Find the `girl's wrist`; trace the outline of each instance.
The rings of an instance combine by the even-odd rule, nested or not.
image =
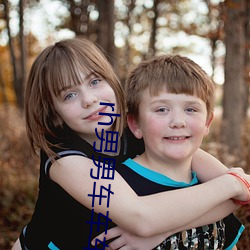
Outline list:
[[[240,200],[236,198],[232,198],[233,201],[237,204],[241,205],[245,205],[250,203],[250,183],[243,177],[239,174],[234,172],[228,172],[226,173],[232,176],[237,179],[238,182],[241,186],[241,190],[240,197],[242,193],[243,188],[242,190],[243,187],[247,193],[248,191],[248,198],[245,200]]]

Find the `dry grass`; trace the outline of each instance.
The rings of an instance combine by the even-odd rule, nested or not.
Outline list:
[[[22,227],[26,224],[32,214],[37,194],[38,178],[39,171],[38,168],[38,159],[31,156],[25,132],[23,115],[17,112],[16,108],[10,107],[6,108],[0,106],[0,192],[0,249],[5,250],[10,249],[13,243],[18,237]],[[249,174],[250,172],[250,144],[250,121],[244,125],[243,140],[243,148],[241,156],[233,157],[228,154],[223,146],[218,143],[220,136],[219,126],[221,121],[217,118],[214,122],[209,137],[204,141],[203,148],[215,156],[229,166],[237,165],[243,167]],[[245,206],[236,213],[246,228],[238,244],[238,250],[246,250],[250,249],[250,206]]]

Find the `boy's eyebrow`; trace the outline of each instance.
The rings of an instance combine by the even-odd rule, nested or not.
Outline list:
[[[194,105],[196,104],[201,105],[201,102],[197,100],[198,101],[184,101],[188,104],[191,105],[195,104]]]
[[[163,98],[164,99],[159,99],[152,102],[151,104],[166,103],[173,101],[171,100],[173,99],[169,99]],[[188,100],[183,102],[185,102],[185,104],[192,105],[199,104],[197,105],[202,105],[200,101],[198,99],[197,101],[193,100]]]

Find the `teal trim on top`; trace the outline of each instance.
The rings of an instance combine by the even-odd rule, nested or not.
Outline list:
[[[53,242],[51,242],[48,244],[48,248],[51,250],[61,250],[59,248],[55,246]]]
[[[125,161],[122,163],[131,169],[138,174],[149,180],[162,185],[174,187],[189,187],[194,185],[198,183],[198,181],[196,173],[193,170],[192,173],[192,179],[190,183],[180,182],[175,181],[172,179],[162,174],[152,170],[144,167],[138,163],[133,160],[133,159],[130,158]]]
[[[239,230],[237,235],[234,240],[229,247],[225,248],[225,250],[231,250],[237,243],[241,235],[245,228],[243,225],[242,225]]]

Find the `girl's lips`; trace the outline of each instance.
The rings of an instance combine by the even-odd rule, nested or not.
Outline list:
[[[98,114],[101,112],[103,112],[104,114],[104,112],[107,107],[106,105],[105,107],[103,107],[99,109],[98,110],[93,112],[83,119],[92,120],[96,120],[100,118],[101,117],[103,117]]]
[[[86,120],[91,120],[92,121],[100,119],[102,117],[97,113],[95,114],[94,114],[90,116],[87,117]]]

